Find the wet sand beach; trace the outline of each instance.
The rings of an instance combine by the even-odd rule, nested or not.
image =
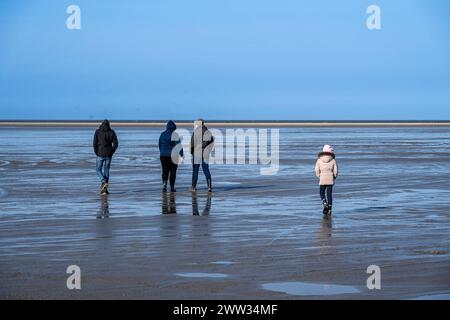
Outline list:
[[[162,194],[160,188],[160,166],[157,141],[161,128],[120,126],[115,128],[119,138],[119,149],[112,162],[110,196],[98,195],[99,182],[95,174],[95,157],[91,148],[93,127],[13,127],[4,125],[0,130],[0,299],[296,299],[425,299],[431,297],[450,299],[450,126],[331,127],[281,127],[280,132],[280,169],[276,176],[260,176],[260,165],[211,165],[215,192],[208,196],[204,177],[200,171],[197,196],[189,192],[191,165],[185,164],[179,166],[176,195]],[[314,167],[317,151],[325,142],[335,145],[341,172],[335,190],[334,217],[323,219]],[[66,269],[70,264],[81,267],[81,290],[68,290]],[[381,268],[381,290],[368,290],[366,268],[374,264]]]

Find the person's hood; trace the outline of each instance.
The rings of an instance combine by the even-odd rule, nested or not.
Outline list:
[[[204,126],[204,120],[200,118],[194,121],[194,130],[198,128],[200,128]]]
[[[202,131],[201,132],[203,133],[207,131],[208,129],[205,124],[202,125],[194,127],[194,132]]]
[[[103,131],[109,131],[111,130],[110,123],[108,120],[104,120],[100,126],[99,127],[100,130]]]
[[[335,154],[327,152],[322,152],[318,154],[318,156],[319,160],[325,163],[329,163],[330,162],[334,159],[335,159]]]
[[[175,121],[174,123],[171,119],[170,121],[168,121],[166,126],[167,130],[171,131],[175,131],[176,130],[176,126]]]

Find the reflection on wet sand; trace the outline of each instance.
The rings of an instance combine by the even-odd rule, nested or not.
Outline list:
[[[212,199],[212,195],[209,193],[207,194],[205,206],[200,214],[198,195],[196,193],[192,193],[192,212],[194,216],[206,216],[210,214]],[[162,193],[162,214],[177,214],[176,205],[176,197],[175,193]]]
[[[101,195],[100,197],[101,201],[101,205],[96,218],[98,219],[102,219],[109,218],[110,213],[109,210],[109,206],[108,195]]]
[[[321,254],[327,254],[331,253],[332,246],[333,230],[332,231],[333,225],[332,216],[324,216],[319,230],[317,232],[316,237],[319,243],[317,244],[319,245]]]
[[[322,222],[320,232],[320,238],[324,240],[327,239],[332,238],[333,234],[332,233],[333,224],[333,220],[332,216],[324,216]]]
[[[200,214],[199,210],[198,199],[196,192],[192,193],[192,208],[193,214],[194,216],[198,216],[200,215],[205,216],[210,214],[211,207],[212,197],[211,193],[209,193],[208,192],[205,206],[201,214]]]
[[[162,214],[176,214],[176,198],[175,193],[171,192],[170,194],[164,192],[163,194],[162,192]],[[169,202],[168,200],[169,197]]]

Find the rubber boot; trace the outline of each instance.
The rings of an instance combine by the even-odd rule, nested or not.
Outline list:
[[[323,214],[326,215],[328,214],[328,205],[326,201],[327,200],[323,200]]]

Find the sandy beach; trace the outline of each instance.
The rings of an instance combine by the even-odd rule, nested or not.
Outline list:
[[[95,174],[95,159],[91,147],[93,126],[47,127],[1,125],[0,136],[0,298],[5,299],[365,299],[424,299],[432,297],[450,298],[450,165],[449,161],[450,128],[446,125],[326,127],[294,127],[280,126],[280,170],[276,176],[260,176],[260,165],[212,165],[214,193],[208,197],[204,178],[201,173],[196,197],[189,190],[191,167],[187,164],[179,166],[176,195],[170,196],[160,192],[160,166],[157,148],[160,126],[116,126],[120,144],[112,163],[110,196],[100,196],[97,192],[99,183]],[[326,142],[334,143],[341,170],[335,191],[334,217],[327,219],[322,218],[317,182],[313,172],[317,150]],[[66,269],[70,264],[81,267],[82,290],[68,290]],[[381,290],[368,290],[366,268],[377,264],[381,269]]]

